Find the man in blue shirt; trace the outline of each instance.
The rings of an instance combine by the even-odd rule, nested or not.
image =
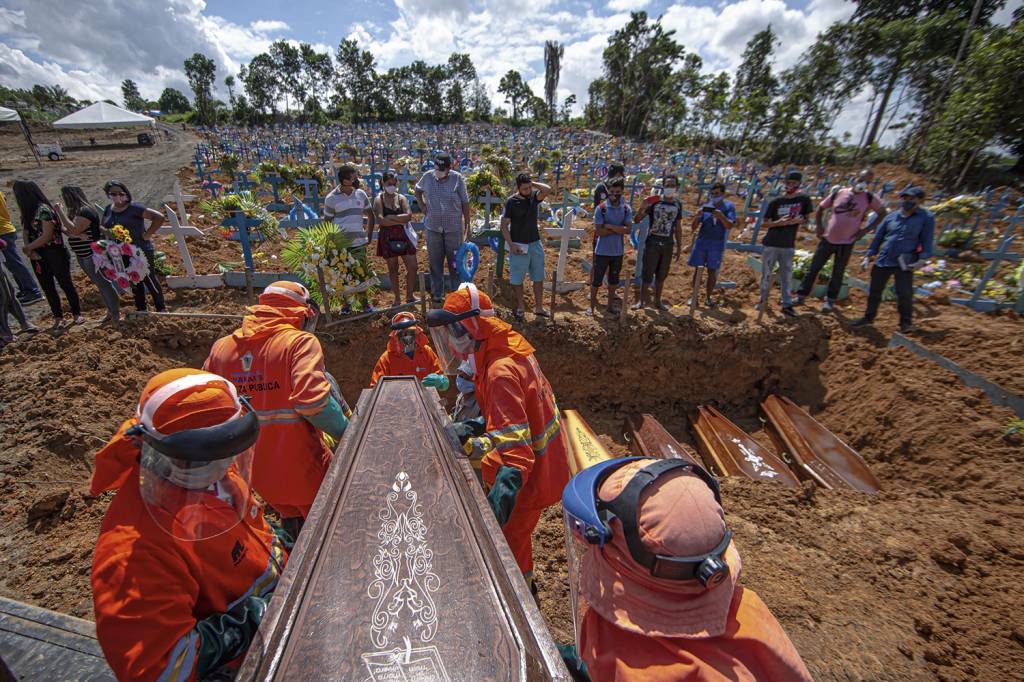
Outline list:
[[[900,329],[903,333],[912,331],[913,281],[913,271],[923,265],[932,252],[935,227],[934,215],[919,206],[926,195],[920,187],[909,187],[900,194],[900,211],[887,214],[879,226],[861,264],[861,270],[865,269],[871,257],[876,256],[871,272],[867,307],[863,317],[853,322],[851,326],[858,327],[871,324],[874,320],[885,288],[890,278],[894,278]]]
[[[723,183],[716,183],[711,187],[709,203],[704,205],[694,217],[690,227],[694,232],[688,264],[695,268],[690,305],[690,316],[698,305],[701,271],[705,267],[708,271],[705,305],[713,308],[712,294],[714,290],[724,254],[727,231],[733,227],[736,219],[736,209],[733,203],[725,200],[725,188]]]
[[[623,199],[624,183],[620,178],[609,185],[609,197],[599,204],[594,213],[595,245],[594,265],[592,271],[589,314],[594,315],[597,304],[597,293],[607,272],[608,278],[608,312],[614,314],[613,302],[619,300],[615,295],[615,289],[620,285],[620,274],[624,252],[624,236],[629,234],[632,217],[632,210],[629,204]]]

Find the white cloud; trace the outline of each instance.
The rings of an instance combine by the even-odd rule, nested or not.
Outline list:
[[[650,0],[610,0],[607,5],[611,9],[618,11],[635,11],[640,10],[647,6]]]
[[[258,20],[250,24],[253,31],[264,33],[286,31],[290,29],[290,26],[286,22],[277,20]]]

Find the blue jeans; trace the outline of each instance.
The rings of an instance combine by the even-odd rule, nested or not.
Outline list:
[[[17,245],[17,232],[1,235],[8,246],[3,253],[6,266],[14,278],[18,288],[18,295],[24,298],[30,295],[34,297],[40,296],[40,292],[35,280],[25,262]]]

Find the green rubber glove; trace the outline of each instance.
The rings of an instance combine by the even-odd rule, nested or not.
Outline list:
[[[201,678],[244,653],[248,648],[266,611],[269,596],[265,598],[250,596],[227,613],[214,614],[198,622],[194,628],[199,635],[199,647],[197,659],[197,678]]]
[[[435,388],[439,391],[446,391],[449,387],[449,380],[447,376],[441,374],[433,373],[423,378],[421,382],[424,387],[431,387]]]
[[[463,444],[472,437],[476,436],[480,436],[485,432],[486,426],[485,418],[481,416],[475,418],[453,423],[453,430]]]
[[[575,645],[570,644],[568,645],[557,645],[562,659],[572,678],[576,682],[590,682],[586,665],[578,654]]]
[[[520,470],[514,467],[506,466],[501,466],[496,474],[494,483],[487,495],[487,499],[500,525],[505,526],[514,508],[517,495],[522,487],[522,474]]]

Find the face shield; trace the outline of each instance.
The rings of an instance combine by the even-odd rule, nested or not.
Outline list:
[[[409,354],[413,354],[416,349],[417,330],[413,329],[405,329],[397,332],[397,336],[402,348],[402,352]]]
[[[728,530],[721,543],[711,551],[699,556],[686,557],[664,556],[652,553],[643,546],[638,526],[640,493],[660,475],[672,469],[685,468],[703,480],[719,498],[717,481],[700,467],[681,460],[658,460],[638,471],[615,499],[605,503],[599,496],[601,485],[615,471],[630,462],[647,459],[642,457],[626,457],[605,461],[584,469],[570,480],[563,493],[562,501],[567,549],[568,569],[574,621],[579,646],[579,628],[589,606],[581,595],[582,565],[589,560],[588,553],[602,552],[613,536],[611,522],[615,517],[620,520],[630,556],[654,578],[675,581],[699,581],[698,589],[711,589],[729,577],[730,569],[725,559],[725,554],[733,534]]]
[[[476,325],[476,318],[481,314],[477,308],[458,314],[442,309],[435,309],[428,312],[427,321],[434,349],[438,354],[445,374],[454,374],[462,361],[467,360],[476,349],[476,340],[470,332],[470,327]]]
[[[254,505],[249,488],[254,446],[259,430],[258,418],[243,399],[238,399],[238,412],[229,420],[214,426],[183,430],[166,435],[141,422],[126,433],[137,440],[141,448],[140,467],[140,493],[148,513],[156,525],[176,539],[184,541],[197,541],[212,538],[229,531],[238,524]]]

